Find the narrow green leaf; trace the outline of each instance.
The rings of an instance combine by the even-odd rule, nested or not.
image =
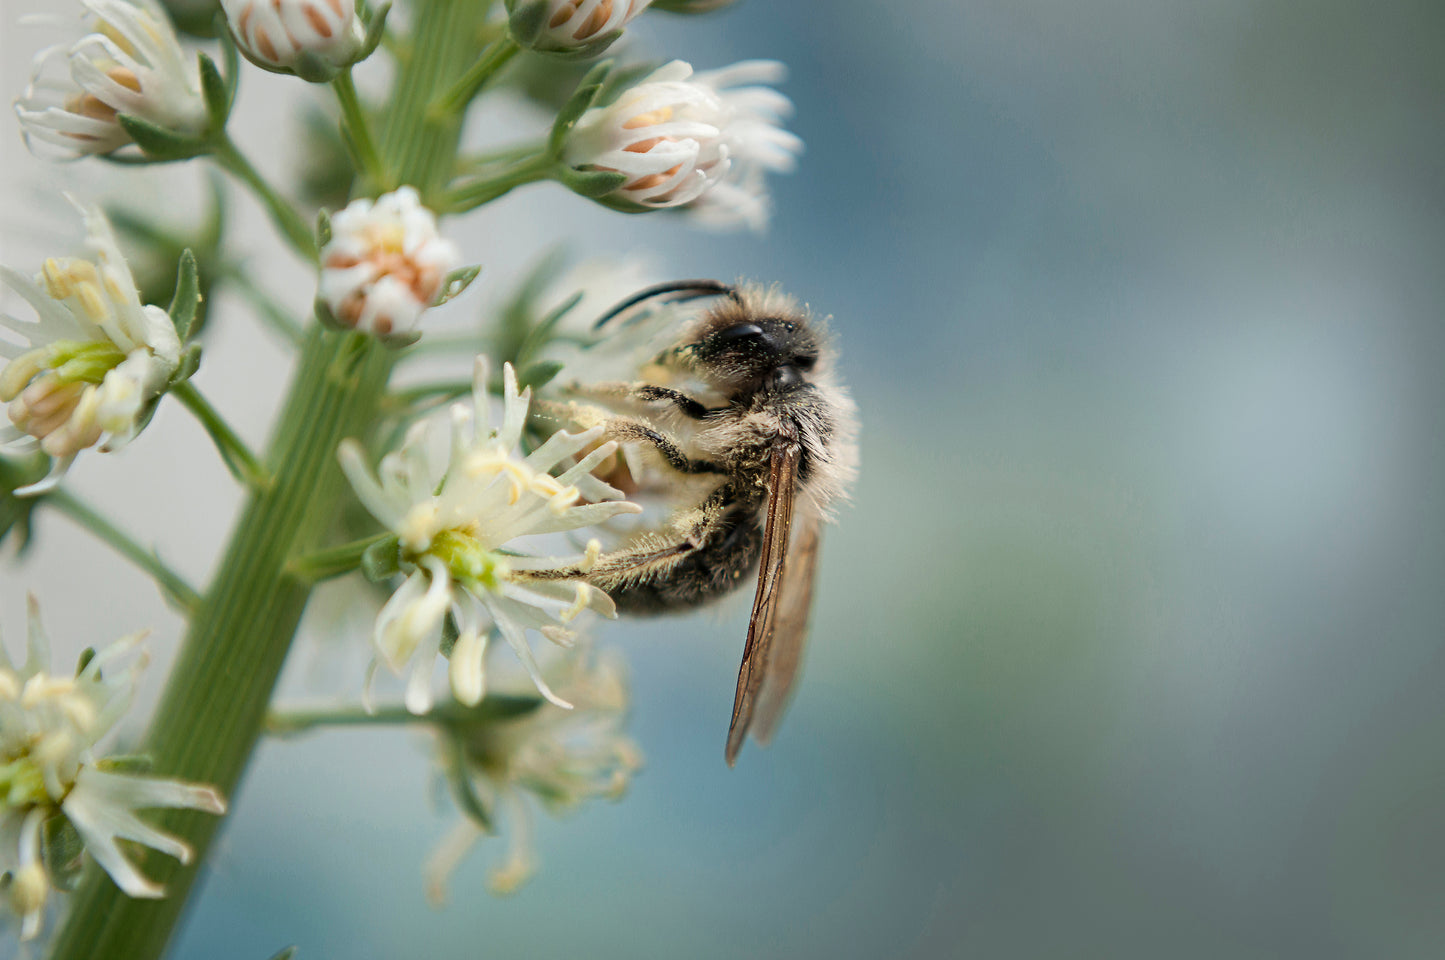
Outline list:
[[[197,155],[205,149],[204,141],[197,138],[179,134],[133,115],[121,113],[115,119],[150,160],[170,160],[183,159]]]
[[[371,55],[384,38],[386,20],[391,8],[389,0],[375,10],[371,15],[366,27],[366,34],[362,45],[353,63],[361,62]]]
[[[210,121],[210,129],[213,135],[223,131],[227,123],[231,106],[231,90],[229,84],[212,58],[202,51],[198,56],[200,80],[208,117]]]
[[[298,947],[294,945],[285,948],[273,955],[269,960],[293,960],[298,951]]]
[[[367,579],[373,582],[383,581],[400,573],[400,550],[397,538],[389,537],[372,545],[363,553],[360,566]]]
[[[325,209],[319,209],[317,215],[316,235],[318,249],[322,249],[331,242],[333,234],[329,214]]]
[[[447,777],[453,797],[461,812],[487,833],[494,832],[493,822],[490,813],[481,797],[477,793],[468,773],[464,747],[459,737],[452,735],[445,738]]]
[[[83,868],[82,854],[84,847],[81,837],[69,820],[62,814],[55,814],[44,821],[41,830],[41,861],[47,875],[57,888],[65,892],[73,891]]]
[[[549,140],[549,147],[554,154],[559,150],[567,135],[586,111],[595,103],[614,64],[613,60],[604,60],[593,66],[579,83],[574,92],[562,106],[553,125]]]
[[[456,642],[460,634],[459,627],[452,612],[448,609],[443,622],[439,650],[442,656],[449,659]]]
[[[611,194],[627,182],[628,175],[619,171],[595,170],[580,170],[569,167],[562,167],[559,176],[561,182],[576,193],[590,199],[598,199]]]
[[[483,268],[479,265],[473,265],[455,270],[448,274],[443,283],[437,298],[433,301],[432,306],[439,306],[449,301],[462,293],[476,278]]]
[[[540,361],[524,368],[518,375],[519,388],[533,387],[531,388],[538,389],[550,382],[562,368],[564,364],[554,361]]]
[[[81,653],[78,659],[75,675],[79,677],[94,658],[96,652],[93,647],[86,647]]]
[[[189,340],[196,317],[201,298],[197,261],[191,250],[187,248],[181,253],[175,290],[168,312],[175,327],[177,334],[183,343]]]

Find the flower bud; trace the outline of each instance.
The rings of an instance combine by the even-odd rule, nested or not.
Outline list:
[[[405,335],[415,329],[422,312],[441,296],[445,279],[460,261],[457,246],[439,235],[434,214],[421,204],[416,190],[408,185],[374,200],[358,199],[330,219],[332,237],[322,250],[318,298],[338,325],[379,336]]]
[[[642,12],[653,0],[508,0],[509,23],[513,37],[522,45],[541,52],[583,57],[596,56],[617,40],[628,22]]]
[[[249,60],[268,71],[293,73],[312,81],[329,80],[337,70],[353,63],[364,44],[365,30],[356,12],[354,0],[222,0],[222,7],[238,47]]]

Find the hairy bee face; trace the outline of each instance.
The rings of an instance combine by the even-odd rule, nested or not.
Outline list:
[[[804,384],[818,361],[821,345],[814,330],[797,317],[758,316],[738,317],[733,310],[722,309],[703,319],[698,336],[685,350],[696,374],[730,398],[763,390],[770,392],[787,391]]]

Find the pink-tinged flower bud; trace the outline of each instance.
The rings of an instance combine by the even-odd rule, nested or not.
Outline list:
[[[322,75],[353,63],[365,40],[365,29],[356,13],[354,0],[222,0],[222,6],[232,33],[240,49],[253,62],[269,70],[296,73],[308,79],[323,79]]]
[[[319,297],[338,324],[378,336],[409,334],[415,328],[422,312],[437,300],[447,276],[460,262],[457,246],[439,235],[434,214],[421,205],[416,189],[407,186],[374,200],[355,200],[331,219],[332,237],[321,252]]]

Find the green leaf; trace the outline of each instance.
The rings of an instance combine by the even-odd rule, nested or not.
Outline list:
[[[590,199],[599,199],[613,193],[628,181],[628,175],[619,171],[597,170],[581,170],[564,166],[557,177],[563,184],[576,193]]]
[[[149,160],[177,160],[195,156],[205,151],[205,140],[191,136],[182,135],[130,114],[121,113],[116,116],[117,121]]]
[[[183,351],[177,368],[170,378],[169,385],[174,386],[187,380],[195,374],[199,367],[202,350],[201,344],[192,342]]]
[[[516,3],[509,1],[507,5],[510,12],[508,27],[514,40],[524,47],[533,47],[538,37],[541,33],[549,17],[549,3],[545,0],[528,0],[528,2]]]
[[[187,247],[182,253],[179,260],[175,291],[168,311],[182,344],[190,339],[201,298],[197,261],[191,250]]]
[[[524,368],[518,375],[519,390],[528,387],[538,389],[550,382],[562,368],[563,364],[556,361],[539,361]]]
[[[549,147],[554,154],[558,152],[567,135],[586,111],[595,103],[614,64],[613,60],[606,60],[598,63],[585,74],[574,92],[559,110],[549,138]]]
[[[391,8],[391,4],[388,0],[374,11],[366,25],[366,34],[362,45],[352,64],[361,62],[370,56],[381,42],[385,34],[385,23]]]
[[[444,618],[439,650],[442,656],[449,659],[456,642],[460,634],[459,627],[452,613],[449,609]]]
[[[318,250],[322,249],[331,242],[333,235],[329,214],[325,209],[319,209],[317,215],[316,236]]]
[[[200,78],[203,96],[212,134],[218,134],[223,131],[227,123],[232,103],[232,88],[214,61],[202,51],[198,56]]]
[[[558,324],[583,299],[584,293],[579,291],[560,304],[535,324],[529,332],[526,339],[517,352],[517,359],[524,362],[543,348],[550,341],[554,330]]]
[[[362,555],[360,567],[367,579],[373,582],[383,581],[400,573],[400,548],[398,539],[392,535],[371,545]]]
[[[476,278],[483,268],[479,265],[473,265],[455,270],[448,274],[443,283],[439,293],[431,306],[441,306],[462,293]]]
[[[299,949],[297,946],[293,945],[285,948],[273,955],[269,960],[293,960]]]
[[[94,658],[96,652],[93,647],[86,647],[81,653],[78,659],[75,675],[79,677]]]
[[[84,849],[83,841],[75,828],[63,814],[56,814],[44,820],[41,830],[41,861],[46,874],[57,888],[65,892],[73,891],[81,874],[83,865],[82,856]]]
[[[453,797],[461,812],[487,833],[495,832],[490,812],[476,790],[468,773],[464,747],[459,737],[453,734],[444,739],[446,755],[446,773]]]

